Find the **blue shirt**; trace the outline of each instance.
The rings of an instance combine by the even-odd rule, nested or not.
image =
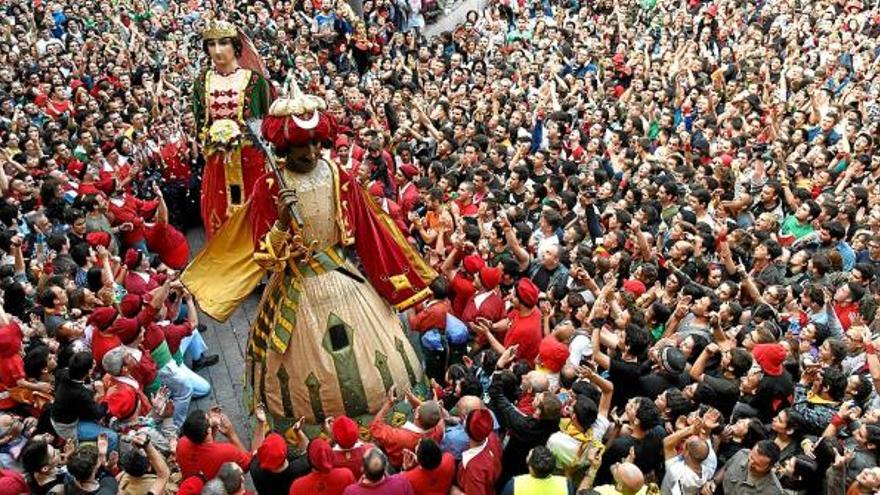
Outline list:
[[[849,273],[853,269],[855,264],[856,258],[854,250],[842,239],[836,246],[837,251],[841,254],[843,265],[843,270]]]

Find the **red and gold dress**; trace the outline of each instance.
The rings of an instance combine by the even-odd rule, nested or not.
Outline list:
[[[381,406],[387,390],[395,383],[402,390],[421,380],[421,366],[396,313],[430,296],[428,285],[436,275],[367,192],[334,162],[321,159],[313,171],[302,174],[283,170],[287,186],[296,190],[304,226],[298,234],[311,251],[304,256],[296,251],[297,242],[290,232],[276,230],[278,181],[272,173],[258,181],[246,208],[236,213],[187,269],[182,279],[208,315],[222,320],[228,317],[268,270],[270,277],[251,328],[246,367],[248,386],[255,400],[265,404],[279,430],[302,415],[311,423],[321,423],[325,417],[343,414],[356,417],[375,413]],[[352,262],[351,250],[359,263]],[[354,276],[341,272],[339,266]]]
[[[267,81],[257,72],[239,67],[227,76],[213,70],[207,70],[194,84],[193,106],[205,158],[205,167],[203,172],[201,198],[201,213],[207,236],[210,239],[233,211],[244,205],[252,190],[254,184],[265,172],[265,155],[253,145],[246,133],[245,122],[250,119],[263,117],[268,111],[272,96]]]

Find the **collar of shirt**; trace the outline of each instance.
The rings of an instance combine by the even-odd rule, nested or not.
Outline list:
[[[488,437],[483,443],[476,447],[470,448],[466,450],[462,453],[462,466],[466,468],[469,462],[480,453],[485,449],[488,443]]]

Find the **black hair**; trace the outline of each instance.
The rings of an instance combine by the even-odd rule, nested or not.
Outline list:
[[[835,401],[840,401],[844,396],[847,384],[847,380],[841,371],[833,367],[827,367],[822,369],[822,388],[827,387],[829,396]]]
[[[48,366],[49,358],[51,352],[48,346],[43,345],[39,345],[30,350],[26,355],[24,359],[24,369],[26,377],[36,380],[39,380],[44,370]]]
[[[141,450],[132,446],[126,448],[120,449],[120,453],[119,462],[124,471],[131,476],[136,477],[141,477],[149,472],[150,464],[148,458]]]
[[[68,375],[71,380],[83,380],[87,377],[93,366],[94,360],[91,351],[83,350],[72,355],[68,364]]]
[[[593,400],[585,396],[578,396],[573,407],[573,414],[583,429],[590,428],[596,420],[598,416],[598,406]]]
[[[777,463],[781,454],[779,447],[771,440],[760,440],[756,445],[757,450],[762,456],[766,457],[770,460],[769,464],[771,467]]]
[[[625,344],[628,348],[631,355],[638,356],[642,356],[646,351],[651,342],[650,335],[643,329],[635,325],[627,325],[625,332]]]
[[[52,459],[50,458],[48,448],[48,443],[41,437],[34,439],[30,439],[24,447],[20,455],[20,461],[25,472],[31,474],[35,473],[50,463]]]
[[[436,299],[444,299],[448,297],[449,290],[449,286],[448,281],[445,277],[441,276],[437,276],[434,280],[432,280],[429,286],[433,296]]]
[[[180,430],[183,435],[196,444],[200,444],[204,442],[207,437],[210,427],[206,413],[202,410],[198,409],[194,409],[189,412]]]
[[[68,473],[75,479],[81,483],[91,479],[98,461],[98,453],[97,449],[94,445],[86,444],[82,444],[68,457],[66,465]]]
[[[539,479],[545,479],[552,475],[555,469],[556,461],[554,454],[545,445],[538,445],[532,449],[528,459],[528,464],[534,476]]]
[[[443,452],[437,442],[430,438],[423,438],[417,445],[416,453],[419,464],[424,470],[432,470],[438,467],[442,461]]]

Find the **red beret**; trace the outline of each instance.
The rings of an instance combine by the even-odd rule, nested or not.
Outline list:
[[[143,299],[140,295],[134,294],[126,294],[119,304],[119,308],[123,316],[127,318],[133,318],[137,316],[141,309]]]
[[[178,270],[184,269],[189,261],[190,250],[186,238],[180,231],[169,224],[165,223],[157,223],[152,227],[147,229],[145,233],[146,242],[150,251],[156,253],[161,261],[167,266],[173,269]]]
[[[304,129],[290,116],[268,116],[264,117],[261,129],[262,136],[274,146],[277,151],[282,152],[292,147],[327,141],[335,141],[337,130],[336,123],[332,116],[321,112],[316,112],[317,123],[310,129]]]
[[[197,476],[191,476],[179,484],[178,491],[178,495],[200,495],[201,492],[204,486],[203,480]]]
[[[411,164],[404,164],[400,166],[400,170],[408,179],[412,179],[414,177],[419,174],[419,169]]]
[[[644,283],[639,280],[635,279],[629,279],[624,281],[623,285],[623,289],[628,292],[634,295],[632,296],[639,297],[645,293],[647,289]]]
[[[347,135],[341,135],[335,140],[334,147],[336,149],[337,149],[344,146],[345,147],[350,147],[350,141]]]
[[[138,397],[134,388],[130,386],[121,386],[115,387],[112,393],[105,395],[103,402],[107,404],[108,410],[112,416],[121,419],[128,419],[136,412],[138,404]]]
[[[110,326],[109,332],[118,337],[123,344],[129,344],[136,339],[140,332],[140,326],[138,320],[133,318],[126,318],[117,318],[115,322]]]
[[[358,440],[358,426],[356,422],[347,416],[341,416],[334,419],[332,425],[332,431],[333,437],[338,445],[343,448],[346,449],[352,448]]]
[[[552,335],[548,335],[541,340],[539,347],[539,353],[541,364],[549,371],[555,373],[559,372],[569,357],[569,350],[567,346],[559,341]]]
[[[516,285],[516,297],[522,304],[528,307],[533,307],[537,304],[539,295],[539,289],[530,278],[521,278]]]
[[[110,306],[98,307],[90,314],[87,320],[87,323],[100,331],[106,331],[118,316],[118,311],[114,308]]]
[[[309,462],[314,470],[324,473],[329,472],[334,466],[332,449],[327,441],[319,437],[311,441],[307,448],[307,454]]]
[[[287,458],[288,451],[287,444],[283,437],[277,433],[272,433],[267,436],[259,447],[256,454],[261,468],[269,471],[273,471],[281,467]]]
[[[479,272],[485,265],[485,261],[477,254],[471,254],[464,257],[462,264],[465,271],[470,274],[475,274]]]
[[[126,251],[124,259],[124,263],[129,270],[132,270],[136,268],[140,261],[140,258],[142,254],[140,251],[134,248],[130,248]]]
[[[469,437],[477,442],[481,442],[487,439],[493,430],[494,422],[491,413],[486,409],[476,409],[469,413],[466,420],[466,431]]]
[[[503,274],[503,270],[499,267],[491,267],[485,266],[480,269],[479,274],[480,280],[484,288],[488,290],[491,290],[498,286],[501,281]]]
[[[378,181],[374,181],[369,185],[368,192],[372,195],[378,198],[385,198],[385,192],[384,187],[382,183]]]
[[[110,235],[105,232],[91,232],[86,235],[86,240],[90,246],[94,248],[98,246],[109,247],[111,239]]]

